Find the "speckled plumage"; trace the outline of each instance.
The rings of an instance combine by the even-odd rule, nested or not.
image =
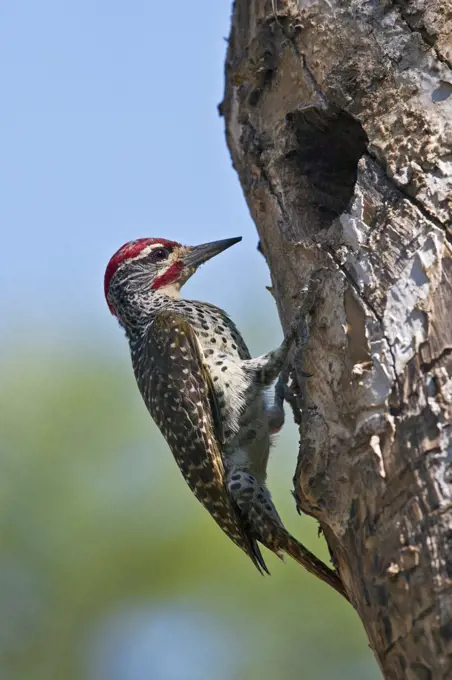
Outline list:
[[[229,537],[246,552],[260,570],[268,571],[258,546],[258,541],[281,557],[284,551],[344,595],[339,577],[290,535],[282,524],[265,483],[271,435],[282,426],[284,419],[281,383],[271,404],[266,396],[267,388],[278,378],[295,336],[294,330],[274,352],[252,359],[240,333],[224,311],[208,303],[179,299],[179,289],[196,269],[196,256],[201,262],[227,247],[221,242],[192,249],[164,239],[144,239],[125,245],[111,260],[106,272],[105,290],[110,308],[126,331],[130,346],[133,367],[138,386],[149,411],[165,438],[190,488]]]

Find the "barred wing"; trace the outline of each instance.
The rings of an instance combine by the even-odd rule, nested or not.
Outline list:
[[[220,444],[223,438],[220,414],[210,374],[205,364],[202,351],[194,330],[184,316],[170,310],[164,310],[158,314],[148,330],[145,350],[137,357],[132,356],[136,378],[143,398],[154,420],[164,436],[185,479],[195,495],[229,537],[248,554],[258,569],[267,570],[256,542],[248,533],[236,505],[227,490]]]

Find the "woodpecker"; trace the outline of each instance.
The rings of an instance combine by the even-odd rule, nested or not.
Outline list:
[[[192,246],[161,238],[142,238],[126,243],[111,258],[106,269],[104,282],[105,296],[110,310],[123,328],[128,339],[135,378],[146,407],[165,438],[190,489],[230,539],[248,555],[259,571],[269,573],[258,544],[262,544],[280,557],[285,553],[347,597],[340,577],[294,538],[284,527],[266,485],[266,477],[271,438],[284,424],[284,383],[279,377],[271,404],[268,399],[268,389],[280,375],[297,335],[296,323],[278,349],[253,359],[236,326],[223,310],[209,303],[180,299],[181,288],[201,264],[240,241],[239,237]]]

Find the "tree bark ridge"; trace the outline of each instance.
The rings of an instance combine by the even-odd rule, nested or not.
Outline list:
[[[451,45],[452,13],[442,0],[380,2],[325,0],[287,0],[276,3],[253,0],[235,0],[227,59],[225,96],[221,108],[225,118],[228,145],[270,269],[272,289],[284,328],[290,327],[302,289],[317,271],[323,279],[318,302],[312,314],[310,340],[304,355],[304,369],[314,374],[301,389],[300,449],[294,481],[297,502],[302,511],[318,519],[347,590],[361,618],[385,677],[426,679],[452,677],[452,501],[450,460],[452,407],[452,255],[452,100]]]

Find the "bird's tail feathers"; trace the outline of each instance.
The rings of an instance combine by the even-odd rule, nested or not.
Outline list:
[[[259,530],[258,540],[269,549],[282,559],[285,552],[308,571],[329,585],[348,600],[348,596],[338,573],[329,567],[298,541],[286,530],[273,506],[267,512],[261,504],[259,507],[253,506],[249,509],[249,515],[250,525]]]
[[[286,529],[282,528],[281,535],[278,547],[291,557],[308,571],[322,580],[332,587],[340,594],[348,600],[349,599],[341,579],[337,572],[329,567],[292,536]]]

